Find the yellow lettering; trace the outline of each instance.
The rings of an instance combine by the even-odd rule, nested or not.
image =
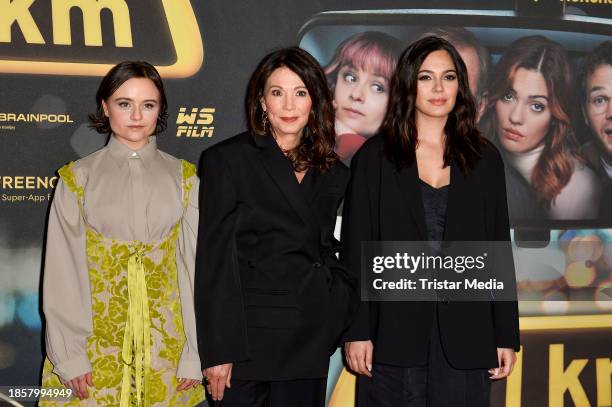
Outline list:
[[[596,361],[597,392],[597,406],[612,406],[612,385],[611,381],[612,373],[612,363],[611,359],[605,358],[598,358]]]
[[[34,189],[34,185],[35,185],[34,181],[35,181],[34,177],[26,177],[26,189]]]
[[[563,399],[565,391],[569,391],[571,397],[575,405],[583,407],[591,407],[588,399],[578,377],[588,362],[588,359],[578,359],[574,360],[568,365],[567,369],[564,369],[564,344],[550,344],[549,349],[549,407],[564,407]]]
[[[11,113],[9,114],[8,115],[8,121],[16,121],[16,116],[17,118],[16,114]]]
[[[58,178],[58,177],[55,176],[51,178],[50,183],[51,188],[55,188]]]
[[[22,176],[18,176],[14,177],[14,188],[17,189],[23,189],[24,183],[24,177]]]
[[[5,177],[7,176],[3,177],[2,178],[2,185],[4,189],[11,188],[12,190],[12,185],[13,185],[11,177]]]
[[[7,114],[5,113],[0,113],[0,121],[7,121]]]
[[[522,376],[522,362],[523,348],[521,347],[520,351],[516,354],[517,358],[513,371],[507,380],[506,389],[506,402],[505,407],[521,407],[521,398]]]
[[[207,125],[213,123],[215,109],[213,108],[202,108],[200,111],[199,115],[199,119],[197,120],[197,124],[202,125]]]
[[[71,45],[71,36],[70,11],[74,6],[81,10],[83,17],[83,21],[85,45],[90,46],[102,46],[101,10],[108,9],[112,13],[113,21],[115,44],[118,47],[132,47],[132,39],[129,9],[125,0],[52,0],[53,40],[55,44],[64,45]]]
[[[26,116],[22,113],[18,115],[16,121],[27,121]]]
[[[50,187],[48,185],[49,178],[47,177],[37,177],[37,183],[36,187],[39,189],[42,188],[46,188]]]
[[[195,124],[196,119],[198,111],[198,109],[196,108],[192,108],[190,114],[186,114],[186,109],[185,107],[181,107],[178,114],[176,124]]]
[[[34,44],[45,44],[43,37],[34,20],[29,10],[35,0],[0,0],[0,10],[3,10],[0,14],[0,42],[11,43],[11,29],[13,24],[17,23],[22,32],[27,43]]]

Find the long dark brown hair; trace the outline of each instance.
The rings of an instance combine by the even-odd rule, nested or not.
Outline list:
[[[158,134],[164,131],[167,125],[168,107],[167,100],[161,76],[154,66],[145,61],[125,61],[116,65],[105,75],[100,84],[96,94],[97,109],[95,113],[89,114],[90,127],[102,134],[109,134],[112,132],[109,119],[104,113],[102,102],[107,101],[120,86],[131,78],[146,78],[151,80],[159,92],[160,96],[160,109],[155,130],[153,134]]]
[[[417,75],[422,64],[430,53],[440,50],[446,51],[453,61],[458,81],[458,92],[454,106],[448,117],[444,130],[445,134],[444,167],[448,166],[452,163],[460,168],[461,172],[465,173],[474,168],[481,155],[482,145],[487,142],[480,134],[476,126],[476,107],[474,98],[470,91],[466,67],[459,54],[448,41],[434,36],[429,36],[413,42],[400,56],[396,70],[391,80],[388,110],[380,130],[385,138],[385,155],[398,169],[412,165],[415,161],[418,138],[416,122]]]
[[[308,122],[304,129],[298,145],[287,153],[287,157],[291,162],[295,171],[301,172],[309,168],[316,168],[322,171],[329,169],[339,158],[333,150],[335,141],[334,112],[332,101],[332,95],[327,85],[326,77],[320,65],[309,53],[297,47],[288,47],[273,52],[265,56],[256,68],[249,81],[245,103],[248,129],[253,133],[272,137],[271,130],[262,119],[264,113],[260,101],[263,96],[266,81],[275,70],[282,67],[286,67],[299,76],[304,83],[308,91],[312,102],[312,106]]]
[[[532,173],[530,182],[544,206],[549,207],[556,197],[569,182],[573,173],[573,159],[582,161],[578,151],[578,145],[571,122],[571,71],[568,58],[561,45],[542,36],[528,36],[520,39],[511,44],[495,67],[488,91],[488,101],[482,120],[482,128],[487,136],[492,137],[492,141],[498,144],[498,121],[495,105],[512,87],[516,71],[521,68],[541,73],[547,88],[551,120],[548,132],[544,140],[544,149]]]

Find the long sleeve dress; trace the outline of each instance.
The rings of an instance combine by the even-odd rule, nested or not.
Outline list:
[[[112,137],[106,147],[59,170],[60,177],[50,211],[43,282],[43,309],[46,320],[46,340],[47,358],[43,366],[42,387],[62,387],[59,377],[68,380],[88,372],[93,372],[93,387],[87,400],[75,399],[63,405],[98,406],[187,406],[199,404],[204,398],[202,386],[177,393],[177,378],[202,379],[197,348],[193,299],[194,262],[198,223],[198,180],[194,166],[158,150],[154,136],[143,149],[134,151]],[[56,405],[52,401],[39,405]]]

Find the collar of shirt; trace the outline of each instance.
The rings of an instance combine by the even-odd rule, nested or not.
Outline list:
[[[156,140],[156,136],[150,136],[149,141],[145,146],[137,150],[132,150],[124,144],[118,141],[112,134],[106,147],[119,167],[121,167],[127,163],[129,159],[140,158],[145,168],[148,168],[151,162],[154,158],[157,150]]]

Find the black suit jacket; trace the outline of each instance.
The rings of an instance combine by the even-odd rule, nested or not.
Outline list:
[[[450,363],[457,368],[488,368],[497,366],[496,347],[519,348],[518,311],[517,302],[445,302],[361,302],[357,314],[345,336],[345,340],[372,340],[374,344],[374,362],[398,366],[410,367],[426,364],[434,311],[438,311],[439,330],[444,351]],[[427,241],[425,217],[416,164],[398,171],[383,155],[383,137],[378,135],[369,139],[354,157],[351,166],[352,175],[344,205],[342,236],[343,246],[342,259],[355,276],[360,276],[361,241]],[[475,169],[464,176],[456,166],[451,166],[451,178],[444,241],[506,241],[510,239],[503,163],[497,150],[491,145],[487,145]]]
[[[195,302],[199,350],[203,368],[233,361],[233,378],[249,380],[286,380],[327,376],[329,357],[337,345],[347,324],[355,283],[350,275],[337,259],[338,243],[333,237],[337,211],[350,176],[347,167],[339,162],[325,173],[310,168],[301,183],[297,182],[291,165],[272,137],[243,133],[209,148],[204,154],[201,165],[200,218],[195,283]]]

